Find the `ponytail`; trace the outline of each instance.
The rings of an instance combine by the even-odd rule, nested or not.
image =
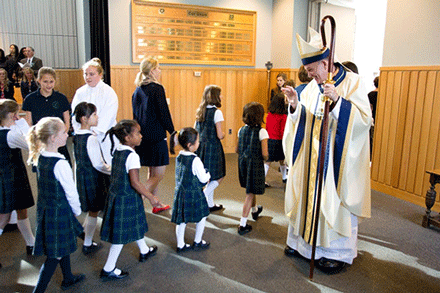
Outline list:
[[[123,144],[124,144],[126,139],[125,138],[132,132],[134,127],[137,125],[139,125],[137,121],[124,119],[119,122],[114,126],[107,131],[102,141],[106,140],[107,134],[110,138],[111,144],[111,149],[110,154],[113,155],[114,151],[111,150],[113,150],[115,145],[114,140],[114,136]]]
[[[30,128],[30,129],[27,136],[27,141],[29,148],[29,157],[27,161],[27,162],[30,166],[31,164],[35,166],[38,164],[38,160],[40,153],[41,147],[42,149],[41,143],[37,138],[36,128],[36,124]]]
[[[47,143],[50,137],[56,134],[61,130],[64,129],[65,125],[61,119],[57,117],[44,117],[35,125],[31,127],[29,131],[27,136],[27,140],[29,148],[29,157],[27,163],[36,166],[38,163],[38,159],[40,155],[40,152]]]
[[[171,133],[170,140],[170,152],[171,154],[175,154],[175,147],[178,143],[178,138],[179,132],[177,131],[173,131],[175,132]]]
[[[170,143],[170,150],[171,154],[174,154],[174,148],[177,143],[178,142],[184,150],[189,151],[188,144],[195,144],[197,140],[198,134],[197,130],[191,127],[186,127],[177,132],[176,131],[171,134]]]

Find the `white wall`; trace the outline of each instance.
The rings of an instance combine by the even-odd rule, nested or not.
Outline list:
[[[364,79],[369,90],[374,90],[373,79],[379,75],[379,70],[382,65],[384,38],[386,18],[387,1],[382,0],[370,0],[368,1],[358,1],[356,4],[356,33],[355,37],[353,62],[358,66],[359,73]]]
[[[273,64],[274,68],[290,68],[291,64],[292,49],[297,49],[292,47],[293,32],[293,24],[294,0],[273,0],[272,43],[271,61]]]
[[[320,19],[322,20],[325,16],[330,15],[335,19],[336,26],[335,47],[335,58],[338,58],[339,62],[349,61],[353,61],[354,49],[355,27],[355,10],[351,8],[344,7],[327,4],[323,3],[321,7],[321,12]],[[330,22],[328,20],[325,27],[327,46],[330,46],[331,38]]]
[[[213,0],[209,1],[199,0],[167,0],[165,1],[154,1],[157,2],[178,3],[182,4],[206,6],[234,9],[253,11],[257,11],[257,25],[256,48],[256,68],[265,68],[264,64],[271,58],[272,10],[272,0],[243,0],[239,1],[233,0]],[[132,50],[131,41],[131,0],[110,0],[109,5],[110,49],[110,60],[112,65],[133,65],[131,55]]]
[[[440,0],[422,0],[418,1],[398,0],[388,0],[385,34],[383,52],[383,66],[404,66],[427,65],[440,65]]]
[[[291,68],[298,68],[302,65],[301,58],[297,49],[296,38],[296,33],[298,33],[303,39],[307,40],[308,26],[308,1],[300,0],[295,0],[294,6],[293,27],[292,49],[291,54]]]

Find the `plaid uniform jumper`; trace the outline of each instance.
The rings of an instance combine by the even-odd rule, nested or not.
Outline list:
[[[105,205],[110,181],[110,177],[106,174],[100,172],[94,168],[87,152],[87,143],[88,139],[92,134],[89,133],[85,134],[74,135],[74,150],[76,163],[76,182],[81,204],[81,208],[84,213],[89,211],[96,212],[103,210]]]
[[[193,162],[196,157],[195,155],[188,156],[184,155],[179,155],[176,159],[176,168],[175,175],[176,181],[175,194],[171,222],[178,224],[191,222],[196,223],[205,217],[209,215],[209,210],[205,196],[203,192],[203,188],[204,184],[200,182],[197,176],[192,173],[192,166]]]
[[[264,194],[265,190],[265,183],[264,160],[262,156],[261,142],[259,138],[259,134],[261,127],[259,126],[250,127],[249,125],[244,125],[239,132],[239,149],[238,165],[239,173],[239,179],[241,187],[246,188],[246,193],[259,194]]]
[[[7,139],[7,135],[10,129],[2,129],[0,132],[0,206],[0,213],[4,214],[12,212],[14,210],[19,210],[28,208],[34,206],[34,201],[31,190],[28,177],[20,149],[12,149],[8,146]]]
[[[197,121],[195,129],[199,132],[199,137],[200,145],[196,153],[199,157],[203,163],[205,168],[209,171],[211,176],[211,180],[216,180],[222,178],[226,175],[225,156],[222,144],[220,140],[217,136],[216,127],[214,121],[214,116],[217,108],[206,108],[205,119],[202,123]]]
[[[112,166],[111,180],[107,202],[104,210],[104,214],[101,231],[101,240],[116,244],[126,244],[143,238],[148,229],[143,202],[140,194],[136,192],[131,185],[129,175],[126,171],[125,163],[128,157],[132,151],[128,150],[124,150],[120,151],[116,150],[113,157]]]
[[[76,218],[66,197],[66,194],[61,184],[55,177],[54,170],[56,163],[62,158],[39,156],[37,169],[38,183],[37,220],[36,238],[33,255],[39,255],[43,254],[48,257],[55,258],[66,256],[77,250],[77,236],[82,233],[83,228]]]

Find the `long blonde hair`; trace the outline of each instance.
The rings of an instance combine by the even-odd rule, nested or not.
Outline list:
[[[143,59],[141,63],[140,64],[140,70],[137,75],[135,80],[135,84],[137,87],[148,84],[152,82],[158,83],[158,82],[155,77],[151,75],[151,71],[157,67],[159,66],[159,64],[157,60],[153,57],[148,57],[144,59]]]
[[[196,112],[196,121],[201,122],[205,120],[206,109],[208,105],[214,105],[218,108],[222,107],[221,106],[221,98],[220,100],[221,89],[219,86],[215,85],[207,85],[204,90],[203,97],[202,95],[202,100]]]
[[[50,137],[56,134],[65,127],[65,126],[61,119],[57,117],[45,117],[40,120],[37,124],[31,127],[29,131],[27,136],[27,140],[29,148],[29,157],[27,162],[30,166],[30,164],[37,165],[41,150],[46,146]]]

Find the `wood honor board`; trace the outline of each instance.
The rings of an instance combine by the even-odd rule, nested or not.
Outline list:
[[[251,11],[235,10],[201,6],[156,2],[141,0],[132,0],[132,63],[140,63],[144,57],[155,56],[160,63],[226,65],[255,66],[256,24],[256,12]]]

